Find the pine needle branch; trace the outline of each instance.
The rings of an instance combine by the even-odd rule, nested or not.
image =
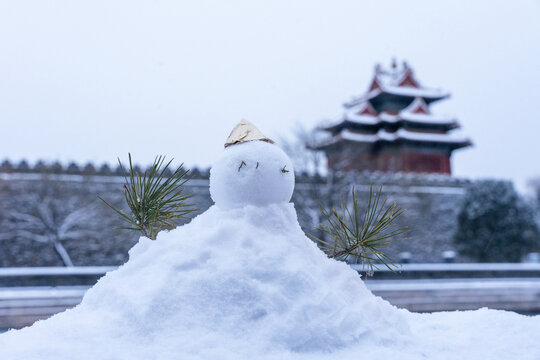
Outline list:
[[[128,154],[129,162],[129,169],[127,173],[119,158],[119,164],[125,180],[123,187],[125,200],[130,212],[119,210],[100,196],[97,197],[118,214],[128,224],[118,228],[139,231],[144,236],[154,240],[160,231],[165,229],[169,230],[176,227],[175,221],[187,217],[191,212],[198,211],[188,202],[192,195],[185,193],[184,186],[189,179],[188,174],[189,170],[185,170],[182,163],[170,176],[165,176],[173,160],[165,162],[165,156],[157,156],[152,166],[143,173],[134,169],[131,154]]]
[[[372,274],[380,263],[393,272],[398,268],[396,262],[381,250],[388,245],[398,236],[408,232],[407,227],[399,227],[394,221],[406,211],[400,207],[394,202],[387,206],[387,199],[381,200],[382,186],[375,192],[370,184],[369,200],[364,211],[360,210],[357,191],[352,186],[352,209],[349,208],[347,199],[342,201],[340,212],[334,208],[329,211],[320,205],[321,213],[326,220],[326,224],[322,224],[316,229],[329,235],[330,240],[321,239],[313,235],[309,235],[329,257],[341,260],[351,260],[355,263],[361,262],[368,269],[368,274]]]

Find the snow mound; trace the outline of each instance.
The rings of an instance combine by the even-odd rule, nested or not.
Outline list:
[[[302,233],[292,204],[274,204],[264,207],[248,206],[227,211],[215,206],[188,224],[167,233],[160,233],[156,241],[143,238],[131,249],[129,261],[117,270],[109,273],[87,292],[80,305],[30,327],[0,335],[0,359],[50,360],[67,359],[89,360],[188,359],[351,359],[393,356],[402,359],[539,359],[540,350],[536,335],[540,332],[540,316],[528,317],[509,312],[482,309],[478,311],[429,314],[414,314],[396,308],[370,293],[356,272],[345,264],[329,259]]]
[[[142,238],[130,252],[130,259],[125,265],[103,277],[86,295],[79,306],[26,329],[11,332],[0,337],[0,358],[49,359],[75,358],[80,359],[119,359],[168,358],[151,355],[163,353],[163,347],[176,356],[198,354],[203,358],[218,348],[222,354],[235,347],[254,349],[258,352],[281,351],[294,352],[333,351],[353,343],[363,337],[393,343],[409,331],[404,315],[385,301],[372,295],[352,269],[345,264],[328,259],[303,233],[298,224],[292,203],[262,207],[246,207],[233,210],[223,210],[215,206],[186,225],[167,233],[161,233],[155,242]]]
[[[210,176],[210,189],[211,197],[218,206],[225,209],[241,207],[245,205],[253,205],[262,206],[275,203],[286,203],[290,201],[294,188],[294,174],[292,162],[286,154],[277,146],[263,141],[250,141],[226,147],[211,169]]]

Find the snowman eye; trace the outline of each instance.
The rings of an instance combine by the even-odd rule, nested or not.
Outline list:
[[[290,171],[286,169],[286,164],[281,170],[282,173],[287,173]]]
[[[238,173],[243,166],[247,166],[247,165],[243,160],[238,168]]]
[[[259,166],[259,162],[257,162],[256,164],[256,168],[257,170]]]

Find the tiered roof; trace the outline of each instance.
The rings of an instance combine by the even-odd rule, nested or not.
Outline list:
[[[405,62],[399,67],[394,63],[390,71],[383,70],[380,65],[376,65],[374,77],[367,93],[360,97],[344,105],[345,110],[342,116],[335,122],[322,127],[332,135],[317,147],[323,149],[343,141],[372,144],[377,143],[411,143],[423,145],[434,144],[446,147],[451,150],[471,145],[470,140],[451,131],[460,127],[458,122],[453,116],[438,115],[432,114],[429,108],[431,102],[449,97],[449,93],[439,89],[431,89],[422,87],[416,79],[411,68]]]
[[[352,107],[369,99],[375,107],[379,103],[385,100],[395,98],[399,98],[411,101],[415,98],[419,97],[424,99],[427,104],[450,97],[450,93],[441,89],[422,87],[415,77],[413,71],[406,62],[398,65],[394,60],[390,70],[383,69],[381,65],[377,64],[375,68],[375,73],[370,85],[367,93],[346,103],[344,107]]]

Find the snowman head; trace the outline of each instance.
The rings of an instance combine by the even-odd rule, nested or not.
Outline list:
[[[264,136],[258,129],[246,120],[242,120],[233,130],[225,145],[225,149],[213,165],[210,172],[210,191],[212,199],[218,207],[226,209],[242,207],[248,205],[263,206],[278,203],[286,203],[290,201],[294,188],[294,173],[291,161],[287,155],[269,139]]]

